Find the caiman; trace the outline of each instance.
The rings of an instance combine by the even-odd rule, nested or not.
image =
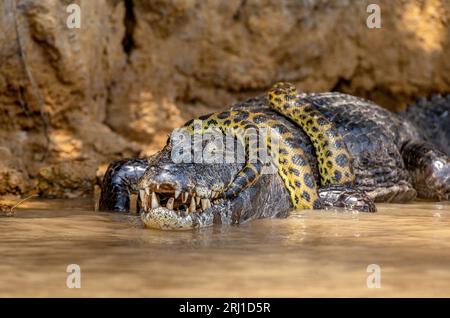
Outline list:
[[[441,201],[450,200],[450,96],[435,95],[428,99],[422,99],[398,115],[368,100],[337,92],[299,93],[291,83],[278,83],[264,95],[232,105],[225,111],[205,115],[189,121],[172,133],[163,149],[150,157],[118,160],[110,163],[103,180],[99,206],[100,210],[126,212],[130,211],[130,195],[138,193],[137,208],[146,227],[161,229],[185,230],[210,226],[214,224],[238,224],[257,218],[286,217],[292,209],[343,209],[367,212],[376,212],[375,202],[408,202],[418,198]]]

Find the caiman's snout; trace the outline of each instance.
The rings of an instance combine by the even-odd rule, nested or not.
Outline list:
[[[141,217],[146,227],[167,230],[187,230],[195,228],[209,226],[213,224],[213,206],[223,201],[220,197],[220,188],[212,189],[208,187],[194,184],[196,183],[184,174],[176,172],[180,169],[174,166],[161,168],[150,166],[139,184],[139,195],[142,208],[142,213]]]

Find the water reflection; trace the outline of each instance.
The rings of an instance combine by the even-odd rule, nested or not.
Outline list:
[[[450,296],[450,204],[420,202],[404,205],[379,205],[377,214],[354,213],[338,211],[296,211],[287,219],[270,219],[254,221],[240,226],[223,226],[188,232],[167,232],[143,229],[138,216],[92,212],[93,206],[90,200],[50,201],[35,201],[24,203],[15,218],[0,218],[0,256],[0,296],[245,296]],[[80,264],[82,272],[82,288],[78,290],[65,288],[66,266],[73,263]],[[379,264],[382,271],[382,289],[376,290],[366,288],[367,268],[368,264]]]

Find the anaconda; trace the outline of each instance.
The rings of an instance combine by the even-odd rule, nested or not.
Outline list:
[[[411,107],[404,114],[394,114],[370,101],[340,93],[297,93],[291,84],[278,84],[265,95],[233,105],[226,111],[209,114],[187,122],[183,127],[194,136],[195,122],[200,123],[199,131],[202,136],[213,127],[225,136],[230,132],[237,144],[244,145],[245,160],[218,163],[193,160],[186,162],[174,162],[173,155],[178,148],[176,139],[172,135],[163,149],[149,158],[120,160],[111,163],[104,177],[100,202],[100,210],[128,212],[131,193],[140,193],[138,208],[142,213],[142,219],[148,227],[164,229],[189,229],[208,226],[215,223],[236,224],[263,217],[286,217],[292,208],[340,208],[372,212],[376,210],[373,202],[408,202],[418,197],[436,200],[448,200],[450,195],[450,138],[447,127],[450,109],[450,96],[435,98]],[[258,160],[250,162],[248,154],[251,148],[251,135],[264,128],[275,129],[280,135],[279,147],[269,163]],[[218,146],[213,139],[203,138],[200,143],[202,150]],[[440,129],[439,142],[434,143],[427,128]],[[264,173],[264,169],[273,164],[278,166],[277,173]],[[430,112],[431,108],[436,116],[420,117],[421,113]],[[271,138],[266,136],[264,141],[270,145]],[[434,107],[433,100],[439,100],[438,107]],[[262,146],[258,143],[255,148],[260,151]]]

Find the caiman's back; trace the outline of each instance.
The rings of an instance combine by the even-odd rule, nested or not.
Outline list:
[[[402,202],[414,199],[417,193],[412,184],[411,171],[404,159],[403,147],[409,143],[423,140],[427,134],[422,134],[417,127],[424,129],[428,125],[422,121],[420,126],[401,115],[393,113],[367,100],[353,96],[334,92],[326,93],[304,93],[299,95],[302,101],[313,104],[330,120],[334,123],[339,132],[343,137],[347,147],[353,158],[352,164],[356,178],[355,185],[360,189],[365,191],[377,201],[392,202]],[[265,97],[257,97],[231,107],[235,109],[243,108],[254,109],[269,108]],[[433,146],[444,152],[449,149],[443,149],[450,139],[444,136],[439,144]],[[440,113],[450,110],[450,102],[440,108]],[[446,120],[429,126],[441,125],[444,127]],[[414,106],[415,112],[421,112],[420,107]],[[416,114],[414,118],[422,118]],[[410,119],[414,116],[406,116]]]

